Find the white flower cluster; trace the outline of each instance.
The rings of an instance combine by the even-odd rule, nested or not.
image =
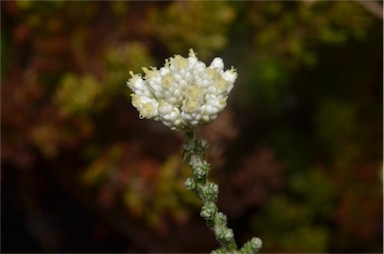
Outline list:
[[[224,65],[221,58],[216,57],[208,67],[202,62],[197,59],[195,54],[191,48],[188,59],[178,55],[165,60],[165,65],[158,70],[153,67],[148,68],[143,68],[145,75],[144,79],[140,74],[134,74],[130,72],[131,77],[127,83],[128,87],[134,92],[132,95],[132,104],[139,112],[141,118],[153,119],[162,122],[173,130],[182,130],[191,129],[201,124],[205,124],[214,120],[217,116],[225,107],[229,92],[232,90],[237,74],[233,67],[229,70],[223,71]]]

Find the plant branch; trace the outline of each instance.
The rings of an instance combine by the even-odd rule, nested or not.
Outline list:
[[[184,161],[187,161],[192,170],[192,177],[187,179],[185,183],[186,188],[193,191],[202,201],[203,205],[200,214],[206,221],[207,225],[214,233],[217,240],[220,244],[221,248],[212,252],[216,254],[223,253],[234,253],[249,254],[258,252],[262,244],[260,238],[253,238],[243,246],[243,248],[238,251],[234,236],[233,230],[227,227],[227,217],[221,212],[219,212],[216,203],[218,195],[218,185],[209,181],[208,176],[210,170],[210,166],[204,159],[204,153],[208,146],[207,142],[201,139],[196,138],[193,131],[186,131],[186,139],[183,148],[183,157]]]

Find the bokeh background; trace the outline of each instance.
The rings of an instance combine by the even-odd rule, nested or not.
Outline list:
[[[200,201],[183,187],[183,182],[191,173],[181,160],[182,133],[173,132],[159,123],[149,120],[140,120],[137,112],[130,103],[130,92],[126,85],[130,70],[140,73],[143,66],[162,67],[165,58],[178,54],[185,56],[192,47],[201,60],[209,64],[216,55],[222,57],[227,69],[234,65],[239,75],[226,109],[215,122],[199,129],[199,134],[211,143],[206,157],[212,166],[211,179],[220,185],[219,206],[228,216],[239,246],[255,235],[264,241],[263,252],[383,252],[383,144],[383,34],[382,1],[254,1],[250,2],[202,1],[135,2],[121,1],[1,1],[1,252],[208,252],[219,246],[199,215]]]

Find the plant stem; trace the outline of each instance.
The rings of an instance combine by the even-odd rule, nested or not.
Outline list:
[[[183,157],[184,161],[187,161],[192,170],[192,177],[187,179],[185,183],[186,188],[192,191],[202,200],[203,204],[200,215],[206,220],[207,225],[214,233],[217,240],[220,244],[221,248],[212,252],[213,253],[242,253],[246,254],[256,253],[261,247],[261,240],[258,238],[253,238],[243,246],[243,248],[238,251],[234,236],[233,230],[227,227],[227,217],[223,213],[219,212],[216,204],[218,195],[218,185],[208,181],[208,177],[210,166],[204,159],[204,153],[208,146],[207,142],[196,137],[193,131],[186,131],[186,139],[183,146]]]

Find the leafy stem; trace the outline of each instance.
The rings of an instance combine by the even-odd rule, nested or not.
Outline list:
[[[234,238],[233,230],[227,227],[227,217],[221,212],[219,212],[216,204],[219,190],[218,185],[209,181],[208,177],[210,169],[210,165],[204,160],[204,155],[208,145],[205,140],[197,138],[193,131],[186,131],[186,138],[183,147],[183,160],[187,161],[192,170],[192,176],[185,181],[186,188],[192,191],[202,200],[203,204],[200,214],[206,221],[207,225],[214,233],[217,240],[221,246],[219,249],[212,251],[213,254],[226,253],[246,254],[257,253],[261,247],[262,243],[260,239],[254,237],[239,250],[237,250],[237,245]]]

